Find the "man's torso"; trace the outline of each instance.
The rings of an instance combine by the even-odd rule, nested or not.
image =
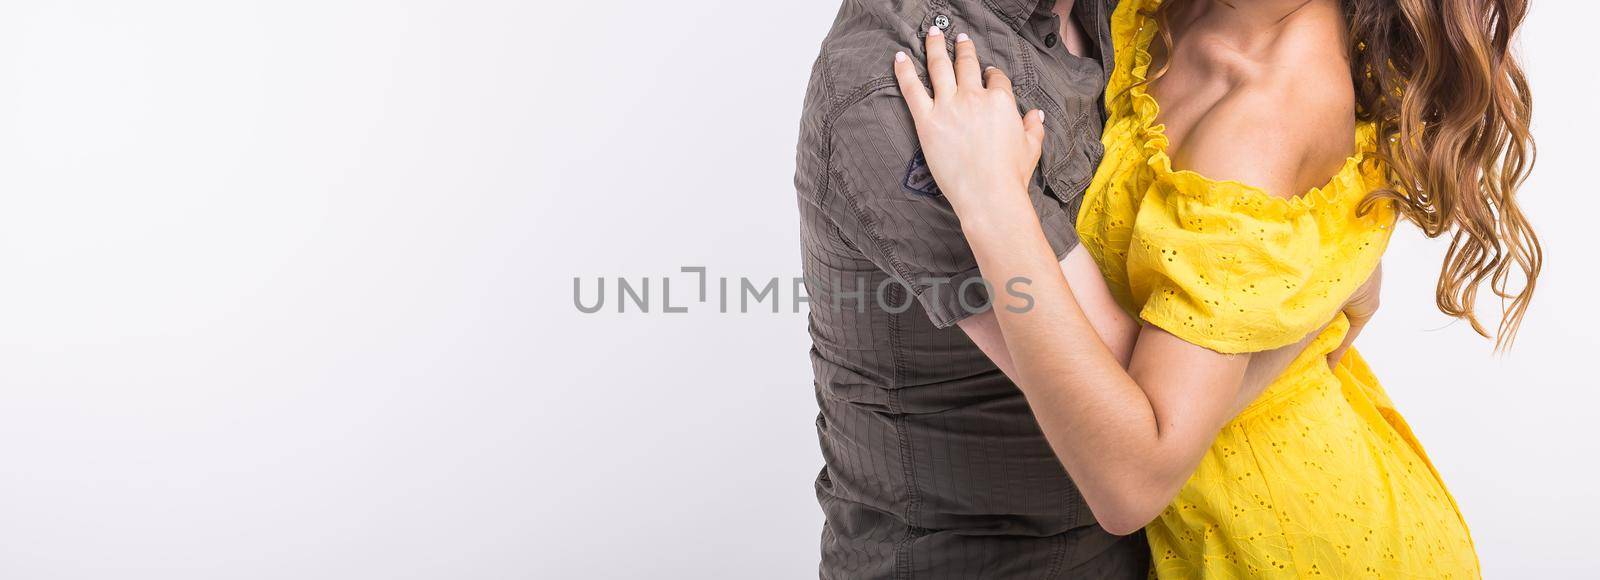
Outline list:
[[[954,324],[988,302],[955,216],[921,165],[914,133],[892,76],[891,58],[896,49],[919,55],[928,26],[969,33],[977,40],[982,64],[1001,67],[1012,77],[1021,107],[1045,110],[1049,132],[1040,169],[1030,192],[1052,246],[1062,255],[1076,243],[1072,227],[1077,201],[1100,159],[1102,56],[1110,54],[1108,19],[1114,0],[1078,0],[1073,12],[1089,43],[1088,59],[1068,54],[1048,3],[1020,0],[898,2],[890,0],[847,0],[815,65],[803,113],[797,168],[816,391],[821,412],[816,425],[827,464],[815,483],[828,522],[824,532],[824,577],[1142,577],[1143,546],[1101,532],[1038,428],[1022,394]],[[1103,569],[1073,568],[1083,561]]]

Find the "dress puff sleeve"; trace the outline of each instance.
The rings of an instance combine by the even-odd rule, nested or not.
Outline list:
[[[1380,261],[1396,218],[1389,201],[1379,200],[1362,207],[1367,194],[1383,184],[1384,174],[1374,165],[1353,157],[1328,185],[1294,198],[1279,198],[1239,182],[1210,180],[1191,172],[1165,172],[1153,179],[1138,206],[1127,254],[1129,290],[1143,320],[1196,345],[1228,354],[1266,351],[1293,344],[1332,321],[1353,292],[1366,281]]]

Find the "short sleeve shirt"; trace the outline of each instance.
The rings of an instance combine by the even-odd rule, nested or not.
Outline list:
[[[998,66],[1011,77],[1021,109],[1042,109],[1046,115],[1047,142],[1028,192],[1050,245],[1062,257],[1075,246],[1076,206],[1102,155],[1103,91],[1111,53],[1108,18],[1115,0],[1076,0],[1072,16],[1087,34],[1091,55],[1073,56],[1063,46],[1049,0],[846,0],[813,68],[802,114],[795,180],[800,210],[814,377],[820,409],[817,426],[826,464],[815,484],[827,521],[823,536],[822,576],[844,578],[911,577],[1143,577],[1144,544],[1136,539],[1118,539],[1101,531],[1047,443],[1017,387],[954,324],[989,307],[989,296],[1006,288],[986,289],[955,213],[929,174],[891,68],[893,52],[905,50],[921,67],[925,34],[931,25],[974,36],[982,65]]]

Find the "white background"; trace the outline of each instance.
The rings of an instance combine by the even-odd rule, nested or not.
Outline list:
[[[832,2],[189,1],[0,3],[0,579],[419,578],[814,578],[821,518],[810,485],[820,466],[803,314],[720,314],[706,304],[679,315],[660,314],[660,277],[675,278],[674,302],[694,296],[679,266],[705,266],[715,276],[790,277],[800,274],[796,203],[791,182],[799,105],[810,64],[837,5]],[[1538,577],[1595,571],[1597,353],[1594,97],[1600,90],[1587,46],[1600,5],[1572,0],[1535,0],[1522,51],[1535,91],[1540,164],[1523,197],[1547,248],[1547,271],[1517,348],[1506,357],[1432,308],[1432,286],[1444,244],[1401,233],[1388,259],[1384,310],[1361,345],[1426,444],[1469,517],[1489,577]],[[653,278],[652,313],[577,313],[572,279]]]

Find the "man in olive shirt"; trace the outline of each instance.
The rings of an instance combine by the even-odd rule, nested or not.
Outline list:
[[[813,69],[804,107],[795,178],[800,203],[816,394],[821,410],[816,424],[826,464],[814,485],[824,513],[821,577],[830,578],[1144,578],[1149,550],[1140,534],[1120,539],[1101,530],[1046,441],[1020,392],[994,361],[1009,359],[980,276],[955,214],[931,178],[917,145],[913,124],[892,73],[892,54],[901,49],[923,63],[924,39],[930,26],[975,37],[981,63],[1000,67],[1011,77],[1021,109],[1045,110],[1048,137],[1029,192],[1050,243],[1062,259],[1076,244],[1074,225],[1078,201],[1100,159],[1105,73],[1111,66],[1109,19],[1114,0],[845,0]]]

